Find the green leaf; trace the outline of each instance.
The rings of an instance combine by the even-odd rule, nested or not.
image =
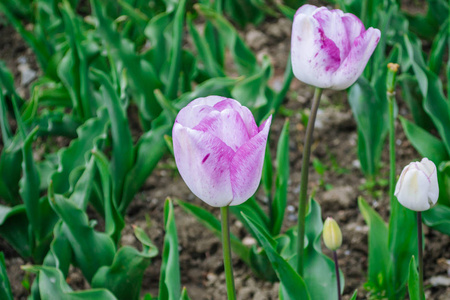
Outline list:
[[[6,300],[13,300],[13,297],[10,284],[6,270],[6,265],[4,256],[3,252],[0,252],[0,298]]]
[[[107,107],[110,120],[112,140],[112,161],[110,166],[113,185],[114,199],[118,200],[121,199],[124,183],[126,175],[132,167],[134,159],[133,143],[126,113],[125,108],[121,106],[119,99],[110,81],[103,72],[95,70],[92,71],[98,78],[101,84],[100,90],[103,96],[103,102]],[[117,203],[118,207],[121,203]]]
[[[438,166],[441,162],[449,159],[448,153],[444,143],[433,135],[427,131],[404,118],[403,117],[399,117],[403,128],[408,139],[416,149],[417,149],[421,156],[429,158],[432,161]]]
[[[270,231],[270,221],[268,217],[256,200],[255,197],[251,197],[246,201],[239,205],[230,207],[230,211],[235,214],[238,219],[243,222],[244,226],[251,232],[251,229],[246,222],[246,220],[242,218],[241,212],[243,212],[257,222],[267,230]]]
[[[78,167],[82,167],[86,165],[88,153],[103,139],[105,139],[108,126],[109,117],[105,109],[99,109],[97,118],[92,118],[87,121],[77,129],[78,138],[72,141],[69,147],[62,149],[58,151],[59,163],[60,166],[57,171],[53,174],[52,179],[54,187],[55,193],[62,194],[66,194],[70,188],[69,176]]]
[[[60,195],[56,194],[54,195],[50,194],[50,204],[63,221],[66,227],[63,229],[70,243],[74,253],[74,259],[77,265],[79,266],[87,280],[90,282],[97,271],[102,266],[109,265],[112,263],[116,249],[112,240],[109,236],[104,233],[96,232],[89,224],[88,218],[85,212],[80,209],[72,202]]]
[[[187,292],[186,287],[184,287],[182,291],[182,296],[181,294],[180,300],[190,300],[190,299]]]
[[[70,242],[63,229],[65,226],[63,222],[59,221],[54,227],[53,233],[54,237],[50,245],[50,249],[47,254],[44,260],[44,265],[57,268],[62,272],[65,277],[68,275],[70,265],[72,261],[73,255],[71,246]]]
[[[305,236],[308,241],[308,243],[304,250],[305,263],[304,270],[304,276],[303,278],[308,288],[311,299],[326,299],[331,295],[335,294],[337,289],[337,281],[335,273],[335,266],[333,260],[322,253],[321,246],[321,235],[323,227],[323,223],[321,215],[321,209],[319,204],[313,199],[311,203],[310,211],[305,220],[306,226]],[[341,272],[341,291],[343,290],[344,286],[343,274]]]
[[[35,128],[28,136],[25,140],[22,149],[23,161],[22,165],[23,175],[20,184],[20,194],[24,202],[30,225],[37,239],[41,239],[41,219],[46,216],[40,216],[39,206],[40,190],[39,191],[40,183],[40,179],[34,160],[32,150],[32,144],[37,132],[37,128]]]
[[[8,147],[6,144],[0,155],[0,196],[6,201],[11,204],[19,204],[19,184],[22,174],[22,144],[23,142],[20,135],[15,135]]]
[[[272,265],[281,283],[280,288],[280,292],[284,300],[285,299],[311,299],[306,285],[302,278],[299,275],[291,266],[288,262],[279,255],[276,250],[276,242],[264,228],[244,214],[243,216],[251,226],[253,232],[255,232],[258,242],[263,246]]]
[[[119,213],[124,214],[129,204],[135,195],[143,185],[145,181],[154,169],[159,161],[166,152],[167,150],[164,139],[164,135],[170,134],[173,124],[164,124],[156,128],[152,129],[141,136],[135,148],[135,160],[132,167],[126,175],[124,182],[124,187],[121,202],[120,200]]]
[[[115,300],[117,299],[111,292],[105,289],[92,289],[84,291],[80,291],[74,292],[66,282],[61,271],[55,268],[46,266],[23,266],[23,270],[39,274],[39,291],[42,299],[56,299],[79,300],[83,299],[88,300],[96,299]]]
[[[449,31],[448,33],[449,22],[447,18],[446,22],[441,25],[440,29],[433,42],[429,56],[429,60],[428,65],[430,70],[439,76],[441,67],[443,61],[443,57],[447,44],[448,37]]]
[[[391,268],[388,241],[389,234],[387,225],[377,212],[372,209],[364,199],[360,197],[358,200],[358,206],[369,228],[369,235],[368,239],[369,247],[368,254],[369,252],[368,265],[368,280],[365,286],[375,294],[380,295],[384,295],[390,299],[394,294],[390,286],[389,269]]]
[[[158,252],[157,248],[151,242],[142,229],[136,227],[135,230],[145,243],[142,252],[140,252],[133,248],[128,246],[125,246],[119,249],[114,258],[114,260],[111,266],[104,266],[99,269],[94,276],[92,283],[92,288],[106,288],[114,294],[119,299],[127,300],[128,299],[139,299],[143,276],[145,271],[151,262],[151,258],[156,256]]]
[[[173,205],[171,200],[167,199],[165,203],[164,211],[165,234],[160,275],[159,292],[159,299],[178,300],[181,296],[181,289],[180,274],[178,240]]]
[[[362,171],[367,175],[376,175],[378,171],[381,157],[381,154],[385,138],[388,131],[387,123],[388,117],[388,108],[387,101],[378,97],[374,89],[365,78],[360,77],[354,85],[350,89],[348,97],[352,111],[358,126],[358,156],[361,162]]]
[[[120,239],[120,234],[125,225],[123,218],[118,212],[115,200],[115,196],[112,192],[111,185],[111,175],[108,161],[106,156],[96,150],[93,150],[93,154],[96,162],[97,167],[99,171],[102,184],[103,194],[104,207],[105,219],[105,232],[112,238],[115,243],[118,243]]]
[[[192,204],[176,199],[177,203],[187,212],[192,214],[201,224],[210,230],[219,238],[221,238],[221,224],[219,220],[213,215],[204,209],[196,206]],[[239,238],[232,234],[230,234],[231,250],[239,256],[241,260],[248,264],[249,264],[249,249],[244,245],[242,243]]]
[[[169,76],[168,84],[166,87],[165,94],[167,98],[172,99],[177,98],[178,90],[178,86],[182,61],[182,48],[184,17],[185,12],[186,0],[180,0],[177,7],[174,18],[173,30],[171,38],[172,40],[172,44],[169,67],[169,71],[168,78]]]
[[[271,204],[271,211],[272,215],[270,216],[271,226],[271,233],[273,237],[279,234],[282,226],[286,208],[288,188],[290,164],[289,157],[289,120],[286,120],[282,129],[278,142],[276,160],[277,164],[276,189],[274,200]]]
[[[389,221],[389,247],[391,260],[390,287],[394,288],[395,292],[395,297],[398,299],[403,298],[406,291],[405,284],[406,284],[410,258],[412,256],[417,255],[418,243],[417,223],[416,212],[410,210],[403,206],[395,199],[391,203],[391,213]]]
[[[443,205],[438,204],[433,208],[423,212],[422,215],[423,222],[428,226],[445,234],[450,235],[450,207]]]
[[[410,300],[422,300],[423,298],[420,294],[419,286],[420,284],[419,279],[419,275],[415,261],[415,257],[413,256],[412,255],[409,265],[408,287],[409,296]]]
[[[270,147],[267,143],[265,154],[261,179],[263,188],[267,198],[271,200],[272,199],[273,181],[273,170],[272,159],[270,151]]]
[[[357,298],[357,290],[355,290],[355,291],[350,299],[351,300],[356,300]]]
[[[257,73],[260,69],[255,56],[245,43],[239,36],[235,28],[220,14],[202,5],[197,6],[198,11],[208,19],[214,25],[218,32],[219,36],[227,46],[230,52],[239,74],[246,76],[250,76]]]
[[[25,205],[18,205],[13,207],[13,208],[2,205],[0,205],[0,234],[23,258],[27,258],[31,256],[31,251],[28,231],[29,223],[26,213]]]

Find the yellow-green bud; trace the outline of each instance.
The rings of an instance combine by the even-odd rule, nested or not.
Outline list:
[[[325,244],[327,248],[333,251],[337,250],[341,245],[342,243],[342,234],[340,229],[336,221],[329,217],[325,220],[323,228],[323,239]]]

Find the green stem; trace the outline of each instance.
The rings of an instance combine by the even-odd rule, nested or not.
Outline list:
[[[391,207],[392,207],[394,199],[395,179],[396,175],[395,154],[395,118],[394,114],[395,94],[393,93],[388,93],[389,113],[389,145],[390,165],[389,195]]]
[[[234,283],[233,271],[231,257],[230,237],[229,228],[229,206],[221,207],[222,236],[223,250],[224,264],[227,290],[228,300],[236,300],[236,295]]]
[[[419,272],[419,294],[421,299],[426,299],[424,298],[423,279],[423,251],[422,230],[422,222],[421,213],[419,210],[417,213],[418,239],[418,252]]]
[[[333,251],[333,256],[335,264],[335,271],[337,280],[337,284],[338,300],[341,300],[342,298],[340,290],[340,279],[339,268],[337,255],[336,251]]]
[[[307,202],[307,188],[309,169],[310,153],[314,128],[315,121],[319,105],[322,92],[322,88],[316,88],[315,91],[311,110],[306,131],[305,138],[302,162],[301,178],[300,187],[299,203],[298,218],[298,234],[297,249],[298,261],[297,270],[300,276],[303,276],[303,252],[304,246],[305,226],[305,222]]]

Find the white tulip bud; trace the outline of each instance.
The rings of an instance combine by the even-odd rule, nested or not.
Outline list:
[[[421,162],[413,162],[404,168],[397,183],[395,191],[395,195],[400,203],[407,208],[414,211],[424,211],[429,209],[436,204],[439,194],[439,189],[437,177],[437,172],[435,164],[426,158],[423,158]]]

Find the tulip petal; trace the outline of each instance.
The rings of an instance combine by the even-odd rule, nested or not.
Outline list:
[[[401,187],[397,191],[396,195],[398,200],[403,206],[415,211],[422,211],[426,210],[430,208],[430,204],[428,202],[428,192],[430,183],[429,182],[426,175],[421,171],[414,167],[410,167],[408,171],[404,173],[402,173],[404,177],[402,181]]]
[[[174,154],[177,166],[181,176],[193,193],[211,206],[220,207],[228,205],[233,199],[233,194],[231,184],[229,165],[234,155],[234,151],[219,139],[211,134],[194,130],[184,127],[179,123],[175,123],[173,130]]]
[[[351,46],[357,37],[361,36],[365,31],[365,29],[364,25],[360,19],[354,15],[350,13],[345,13],[342,17],[342,21],[345,27],[346,35],[347,33],[347,38],[349,42],[349,46],[351,47]]]
[[[335,43],[326,36],[318,21],[312,17],[303,14],[299,14],[294,18],[291,42],[291,55],[293,72],[296,78],[305,83],[321,88],[328,88],[332,86],[331,78],[334,72],[339,68],[340,62],[340,52]]]
[[[370,28],[354,40],[352,47],[348,55],[334,75],[332,85],[329,87],[336,90],[341,90],[347,88],[356,81],[363,71],[369,59],[376,47],[381,34],[378,29]]]
[[[198,98],[189,103],[187,106],[180,110],[179,114],[177,116],[176,121],[184,126],[189,128],[193,128],[205,117],[211,112],[215,110],[213,107],[215,104],[228,98],[218,96],[207,96],[209,97]]]
[[[313,18],[317,20],[324,34],[328,39],[332,40],[339,49],[339,54],[340,62],[344,60],[347,56],[351,48],[351,44],[348,38],[345,24],[342,19],[344,15],[342,11],[337,9],[335,10],[329,10],[324,7],[313,14]],[[338,68],[336,66],[335,70]]]
[[[318,7],[308,4],[304,4],[306,5],[302,5],[296,12],[294,17],[298,15],[299,14],[303,14],[308,16],[312,16],[314,13],[318,8]]]
[[[255,136],[240,148],[238,150],[233,158],[230,167],[231,184],[233,193],[233,200],[229,205],[238,205],[249,199],[256,191],[259,185],[263,166],[265,149],[272,117],[271,116],[261,125],[262,130]]]
[[[247,131],[246,126],[240,115],[237,111],[230,109],[226,109],[222,111],[213,111],[207,116],[195,127],[192,129],[210,134],[218,138],[228,146],[235,152],[250,139],[250,137]]]
[[[238,112],[242,119],[245,124],[248,133],[250,137],[252,137],[256,135],[259,131],[253,116],[251,112],[247,107],[243,106],[238,102],[235,100],[228,98],[227,98],[222,101],[214,105],[214,108],[220,111],[222,111],[226,109],[232,109]]]

